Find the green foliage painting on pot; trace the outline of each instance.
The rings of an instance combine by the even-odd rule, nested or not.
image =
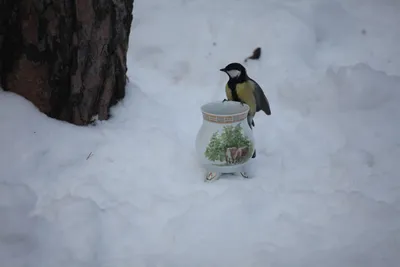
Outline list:
[[[222,162],[215,165],[223,166],[227,166],[240,164],[246,162],[251,156],[253,152],[253,146],[251,140],[245,135],[240,123],[235,126],[230,125],[228,126],[224,126],[221,132],[214,132],[212,135],[204,154],[207,159],[213,162]]]

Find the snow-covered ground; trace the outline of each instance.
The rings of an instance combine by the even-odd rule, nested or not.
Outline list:
[[[93,127],[77,127],[47,118],[26,100],[11,93],[0,92],[0,267],[281,267],[397,267],[400,263],[400,32],[400,2],[396,0],[219,0],[136,0],[129,55],[129,83],[125,100],[113,109],[113,119]],[[262,85],[271,103],[272,117],[257,113],[255,133],[258,155],[252,164],[254,178],[224,177],[213,183],[203,183],[203,173],[196,160],[194,142],[202,120],[199,108],[203,103],[223,99],[226,76],[218,70],[233,61],[243,61],[257,45],[263,48],[262,60],[247,62],[248,74]]]

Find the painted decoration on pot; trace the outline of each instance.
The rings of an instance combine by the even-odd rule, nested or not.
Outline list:
[[[203,117],[203,121],[196,138],[196,149],[200,164],[206,171],[206,180],[212,180],[217,178],[224,173],[234,173],[239,172],[242,176],[247,178],[245,167],[253,155],[254,149],[254,140],[253,133],[247,122],[247,115],[249,110],[249,106],[238,102],[231,101],[221,102],[219,101],[206,104],[201,107]]]
[[[217,131],[213,133],[204,154],[207,159],[211,161],[217,166],[227,166],[241,164],[246,162],[251,156],[253,151],[252,142],[244,133],[240,123],[235,126],[230,125],[228,126],[223,126],[222,131]]]

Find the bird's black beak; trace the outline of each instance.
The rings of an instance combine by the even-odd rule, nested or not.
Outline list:
[[[219,71],[226,72],[225,68],[221,68],[223,69],[219,69],[221,70]]]

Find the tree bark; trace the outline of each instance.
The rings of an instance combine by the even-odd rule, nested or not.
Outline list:
[[[92,117],[98,115],[99,120],[105,120],[109,118],[109,108],[125,97],[126,75],[127,70],[126,59],[130,31],[132,20],[133,0],[0,0],[0,81],[3,89],[17,93],[32,102],[42,112],[53,118],[70,122],[77,125],[85,125],[91,122]]]

